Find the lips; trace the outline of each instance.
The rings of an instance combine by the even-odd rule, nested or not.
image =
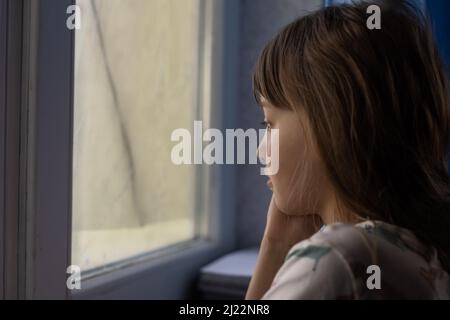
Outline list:
[[[272,189],[273,191],[273,184],[271,180],[269,180],[271,179],[267,180],[267,185],[271,191]]]

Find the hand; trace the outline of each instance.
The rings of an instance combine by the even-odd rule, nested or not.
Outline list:
[[[263,239],[264,239],[270,243],[290,248],[297,243],[308,238],[318,231],[323,224],[320,216],[315,214],[301,215],[287,215],[276,207],[274,196],[272,196],[267,215],[267,221]]]
[[[263,239],[262,240],[254,273],[251,279],[246,296],[246,300],[260,299],[270,287],[275,276],[282,264],[290,248],[298,242],[308,238],[320,228],[322,221],[318,215],[288,215],[279,210],[276,206],[273,195],[272,197],[267,216],[267,221]]]

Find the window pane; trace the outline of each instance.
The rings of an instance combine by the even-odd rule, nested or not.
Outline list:
[[[195,218],[197,181],[199,175],[197,166],[177,166],[171,162],[171,151],[173,144],[170,140],[171,132],[177,128],[190,128],[199,113],[197,106],[200,47],[199,34],[201,13],[199,0],[77,0],[81,10],[81,28],[76,30],[75,57],[74,138],[73,157],[73,216],[72,263],[80,266],[83,271],[196,237],[197,222]]]

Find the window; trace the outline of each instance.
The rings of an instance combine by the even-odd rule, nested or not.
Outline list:
[[[170,156],[173,144],[170,140],[171,132],[178,128],[192,128],[193,121],[201,117],[200,103],[202,59],[202,0],[76,0],[82,12],[81,28],[75,31],[74,94],[72,233],[72,264],[80,266],[82,271],[90,270],[201,236],[200,226],[205,218],[201,195],[204,188],[201,166],[178,166],[172,163]]]
[[[78,0],[46,0],[34,1],[8,0],[8,34],[0,33],[0,42],[14,61],[0,60],[19,71],[7,75],[21,75],[7,80],[18,97],[11,104],[10,120],[11,162],[18,168],[10,171],[11,192],[17,192],[18,201],[12,200],[8,218],[0,217],[0,223],[8,222],[7,246],[9,261],[4,267],[5,296],[34,299],[63,298],[76,299],[107,298],[184,299],[201,266],[234,248],[235,240],[232,220],[234,172],[224,166],[176,166],[171,163],[172,131],[178,128],[192,128],[193,120],[212,121],[203,125],[222,129],[231,125],[236,93],[235,80],[237,70],[239,5],[237,0]],[[69,10],[75,3],[81,7],[81,28],[75,31],[68,26]],[[67,282],[75,263],[81,267],[81,290],[68,288]],[[0,122],[4,112],[0,102]],[[2,4],[0,12],[3,18],[5,12]],[[20,155],[20,163],[14,157]]]

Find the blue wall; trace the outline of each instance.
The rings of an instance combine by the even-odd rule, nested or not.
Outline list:
[[[432,19],[433,27],[436,39],[438,43],[439,48],[443,57],[446,62],[448,68],[450,68],[450,34],[450,0],[427,0],[426,3],[427,9]]]

